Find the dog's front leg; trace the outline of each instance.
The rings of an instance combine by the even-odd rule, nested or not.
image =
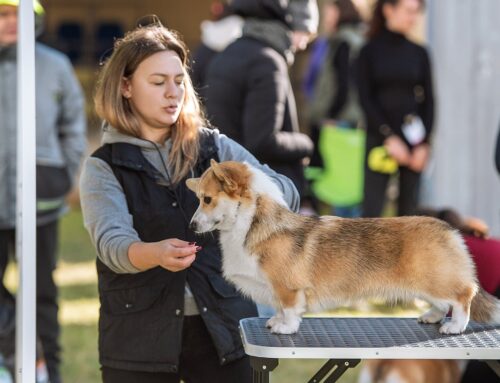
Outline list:
[[[297,332],[299,328],[302,319],[302,315],[305,311],[306,301],[304,292],[301,290],[290,290],[283,288],[275,288],[275,292],[281,304],[281,310],[278,311],[276,315],[269,319],[266,325],[271,329],[271,332],[281,334],[292,334]]]
[[[284,314],[282,309],[277,309],[275,315],[268,319],[266,323],[266,327],[271,329],[272,328],[277,325],[283,322]]]

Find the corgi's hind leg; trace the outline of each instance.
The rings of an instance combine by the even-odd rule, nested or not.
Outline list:
[[[442,311],[442,310],[434,306],[432,306],[429,310],[418,318],[419,323],[428,323],[433,324],[438,323],[442,321],[446,314],[446,311]]]
[[[446,315],[450,307],[450,305],[446,302],[441,301],[437,300],[427,300],[431,304],[431,308],[425,313],[418,318],[419,323],[428,323],[432,324],[441,322]]]
[[[273,333],[284,334],[292,334],[297,332],[299,328],[302,319],[301,315],[305,312],[306,304],[305,294],[304,294],[303,290],[295,290],[293,291],[284,289],[276,291],[278,297],[279,297],[282,308],[279,313],[268,320],[267,324]]]
[[[450,300],[450,304],[452,307],[452,317],[450,321],[444,323],[439,329],[440,333],[447,334],[458,334],[464,332],[466,328],[469,321],[470,313],[470,308],[472,300],[476,292],[476,288],[472,287],[468,287],[463,289],[461,294],[457,295],[456,300]]]

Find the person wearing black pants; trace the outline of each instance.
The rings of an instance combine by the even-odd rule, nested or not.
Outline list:
[[[364,217],[380,217],[383,210],[385,201],[385,192],[391,175],[373,171],[367,166],[367,159],[365,160],[364,193],[363,207],[362,213]],[[413,215],[418,204],[418,193],[420,181],[420,173],[414,171],[408,167],[404,166],[399,166],[399,197],[397,201],[397,210],[399,215]],[[380,145],[379,141],[367,135],[366,157],[371,149]]]
[[[53,366],[58,366],[60,362],[60,346],[58,342],[60,331],[57,319],[58,315],[57,288],[54,282],[52,275],[56,267],[58,222],[54,221],[47,224],[43,225],[37,227],[37,241],[36,284],[37,300],[37,333],[43,348],[44,355],[49,369],[49,374],[54,377],[54,382],[58,371],[52,369]],[[15,246],[15,232],[12,228],[5,230],[0,230],[0,277],[3,282],[5,269],[9,260],[9,254],[13,254],[13,250]],[[15,298],[6,288],[2,283],[0,283],[1,297],[1,303],[14,302]]]
[[[36,41],[34,49],[35,58],[36,114],[36,167],[37,282],[37,328],[39,341],[37,346],[46,358],[50,383],[61,383],[60,364],[59,329],[57,310],[57,288],[52,278],[56,262],[57,232],[57,222],[67,210],[65,201],[76,177],[86,145],[86,120],[84,95],[68,56]],[[18,213],[16,209],[19,170],[17,166],[18,128],[17,109],[22,108],[17,102],[15,95],[17,87],[18,11],[19,0],[0,0],[0,181],[0,275],[2,279],[8,262],[8,254],[15,251],[15,232]],[[35,34],[39,36],[43,31],[45,12],[39,1],[34,1]],[[15,304],[13,295],[0,283],[0,310]],[[0,344],[0,352],[8,359],[14,357],[12,349],[4,350]]]
[[[397,161],[399,170],[399,190],[398,215],[412,215],[417,204],[420,175],[425,167],[429,154],[429,140],[432,129],[434,113],[434,100],[432,86],[431,67],[426,49],[406,39],[423,7],[423,0],[379,0],[376,5],[369,32],[369,41],[361,50],[358,63],[358,81],[360,101],[365,115],[367,129],[366,152],[367,159],[372,149],[379,146],[385,146],[389,155]],[[365,175],[363,215],[367,217],[376,217],[382,214],[387,186],[390,176],[373,170],[365,160]]]

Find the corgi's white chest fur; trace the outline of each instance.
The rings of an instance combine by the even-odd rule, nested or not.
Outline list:
[[[257,303],[274,306],[274,302],[271,285],[263,273],[259,268],[257,257],[249,253],[244,244],[245,238],[251,223],[251,217],[247,212],[243,212],[239,217],[232,231],[225,231],[220,233],[220,239],[223,256],[223,261],[222,265],[224,277],[230,281],[245,295],[249,297]]]
[[[241,210],[237,217],[236,223],[231,231],[220,231],[220,239],[223,255],[223,274],[229,280],[245,295],[249,297],[257,303],[274,306],[276,303],[274,299],[272,286],[259,266],[257,256],[250,254],[244,243],[246,237],[255,213],[255,205],[253,208]],[[254,192],[271,195],[276,201],[286,206],[281,190],[261,171],[247,164],[252,169],[253,177],[251,186]]]

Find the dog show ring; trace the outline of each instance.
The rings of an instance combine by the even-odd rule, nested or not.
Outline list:
[[[439,332],[439,324],[419,324],[416,318],[304,318],[297,333],[291,335],[273,334],[266,326],[267,318],[247,318],[240,321],[240,330],[246,354],[250,356],[254,383],[269,383],[269,373],[277,367],[280,358],[297,359],[329,359],[323,367],[310,379],[309,383],[336,382],[347,369],[354,367],[363,359],[471,359],[485,361],[500,378],[500,325],[487,325],[471,321],[464,333],[457,335],[444,335]]]

